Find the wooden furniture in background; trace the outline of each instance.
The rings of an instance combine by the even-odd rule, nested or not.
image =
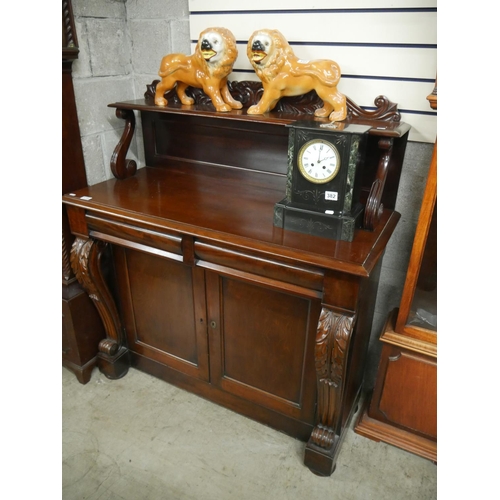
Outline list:
[[[70,265],[70,252],[74,238],[71,233],[65,207],[63,205],[62,213],[62,364],[73,372],[81,383],[88,382],[96,360],[98,342],[104,337],[104,327],[95,307],[87,294],[76,279]],[[87,182],[72,78],[72,63],[78,56],[78,46],[71,5],[71,1],[62,1],[62,8],[62,189],[63,193],[87,186]]]
[[[273,224],[274,204],[285,196],[289,150],[287,125],[298,119],[311,118],[319,99],[285,100],[275,112],[264,115],[247,115],[245,109],[257,100],[260,92],[251,81],[231,84],[232,95],[244,103],[245,110],[217,114],[199,91],[193,90],[197,106],[180,106],[171,95],[166,108],[153,105],[154,82],[142,100],[110,104],[126,122],[124,133],[112,156],[111,166],[115,179],[63,195],[75,241],[71,255],[74,272],[97,305],[108,334],[99,344],[98,367],[108,378],[123,378],[131,365],[307,442],[304,463],[319,476],[332,474],[343,438],[359,398],[383,253],[400,217],[393,211],[409,127],[399,121],[399,113],[387,99],[380,99],[376,112],[366,113],[350,104],[350,120],[371,123],[369,142],[370,160],[366,165],[365,199],[372,199],[374,228],[370,230],[357,229],[353,242],[338,241],[280,229]],[[139,169],[125,157],[134,131],[136,111],[141,114],[147,167]],[[386,188],[370,198],[374,179],[383,178]],[[100,261],[111,258],[113,273],[106,277]]]
[[[437,254],[437,145],[436,141],[422,203],[400,307],[390,315],[380,339],[383,344],[373,395],[368,399],[355,427],[357,433],[378,441],[383,441],[437,462]],[[433,109],[437,109],[437,85],[435,90],[428,98]]]

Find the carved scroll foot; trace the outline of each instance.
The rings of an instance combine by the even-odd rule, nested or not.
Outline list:
[[[349,347],[355,321],[355,315],[348,315],[344,313],[338,313],[323,306],[318,325],[315,350],[315,361],[317,376],[318,398],[318,421],[306,446],[304,463],[311,471],[320,476],[328,476],[333,473],[337,456],[339,451],[345,428],[342,421],[349,409],[343,407]]]
[[[97,364],[101,372],[110,379],[122,378],[127,372],[130,365],[129,361],[128,350],[124,344],[123,330],[114,300],[102,275],[102,261],[107,247],[107,243],[91,239],[84,239],[77,237],[72,247],[71,254],[71,265],[79,282],[89,295],[96,307],[103,322],[107,337],[100,342],[98,351]]]
[[[126,375],[130,366],[129,350],[125,346],[120,347],[115,343],[106,338],[100,342],[97,363],[100,371],[109,379],[119,379]]]

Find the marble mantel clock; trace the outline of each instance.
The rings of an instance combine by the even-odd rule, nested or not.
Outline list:
[[[337,123],[333,126],[324,126],[323,122],[302,120],[289,124],[288,167],[286,197],[275,205],[274,216],[274,225],[291,230],[332,239],[352,241],[355,228],[361,225],[364,207],[359,200],[361,175],[365,156],[367,132],[372,127],[358,124]]]

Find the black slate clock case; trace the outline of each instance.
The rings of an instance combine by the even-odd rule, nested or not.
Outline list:
[[[360,202],[360,191],[362,174],[366,153],[366,145],[369,126],[344,123],[337,123],[336,128],[322,127],[323,122],[303,120],[289,125],[288,166],[286,197],[275,205],[274,216],[274,225],[286,229],[339,240],[352,241],[355,228],[361,225],[364,207]],[[301,147],[312,139],[323,139],[334,145],[340,156],[340,168],[336,176],[328,182],[320,184],[311,182],[302,175],[298,166],[298,157]]]

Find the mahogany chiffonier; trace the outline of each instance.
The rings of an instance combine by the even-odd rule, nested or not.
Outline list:
[[[311,114],[321,103],[315,94],[281,100],[274,112],[264,115],[248,115],[244,109],[256,102],[261,92],[260,82],[230,83],[230,92],[245,105],[243,110],[217,114],[202,91],[189,89],[197,104],[184,107],[170,94],[167,108],[153,105],[156,81],[149,86],[144,99],[110,104],[127,124],[110,162],[115,179],[63,195],[75,241],[71,254],[74,272],[95,303],[105,324],[107,337],[99,343],[98,367],[110,379],[123,377],[132,366],[307,442],[304,462],[316,475],[331,475],[344,435],[357,406],[374,309],[382,256],[400,217],[394,208],[409,127],[399,121],[398,109],[384,97],[377,98],[374,111],[366,112],[349,101],[349,122],[370,124],[362,190],[366,207],[365,226],[357,228],[352,241],[342,241],[283,229],[273,223],[274,208],[286,191],[289,148],[287,125],[299,119],[317,120]],[[136,113],[141,115],[147,167],[139,169],[126,156],[135,125]]]

